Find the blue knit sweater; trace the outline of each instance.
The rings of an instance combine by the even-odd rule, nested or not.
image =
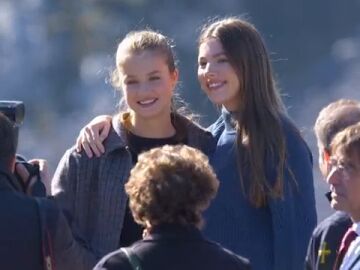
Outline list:
[[[211,239],[220,243],[227,248],[241,255],[250,259],[253,269],[258,270],[291,270],[304,269],[304,261],[307,247],[312,231],[316,224],[316,215],[312,168],[312,154],[297,130],[285,116],[283,119],[283,129],[286,138],[287,154],[287,163],[290,167],[295,177],[298,187],[295,188],[293,179],[286,169],[284,176],[284,199],[270,199],[266,207],[258,208],[253,207],[241,191],[240,177],[237,168],[237,161],[235,149],[236,134],[231,119],[231,114],[224,109],[222,115],[209,129],[218,140],[216,151],[211,161],[220,181],[218,194],[205,214],[206,222],[204,233]],[[275,164],[266,164],[266,172],[268,179],[275,179],[276,169]],[[244,178],[245,182],[250,180]],[[246,171],[243,172],[246,178]]]

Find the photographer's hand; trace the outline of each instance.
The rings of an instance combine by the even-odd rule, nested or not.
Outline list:
[[[96,117],[84,127],[82,128],[76,141],[76,149],[78,153],[83,149],[88,157],[91,158],[94,153],[96,157],[101,156],[105,151],[103,144],[103,142],[108,136],[110,130],[112,117],[108,115],[101,115]]]
[[[38,164],[39,166],[40,175],[41,179],[45,186],[47,195],[50,195],[50,189],[51,179],[49,175],[47,161],[43,159],[33,159],[29,161],[28,162],[28,163],[33,164]],[[29,181],[28,179],[29,177],[29,173],[23,164],[17,162],[15,170],[17,170],[16,171],[22,179],[25,184],[28,184],[25,182],[30,181],[30,182],[26,191],[27,194],[30,195],[32,194],[32,190],[33,186],[36,181],[36,177],[32,177]]]

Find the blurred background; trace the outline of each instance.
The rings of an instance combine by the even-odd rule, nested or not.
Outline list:
[[[244,0],[184,0],[176,1],[154,0],[64,0],[60,1],[46,0],[0,0],[0,100],[23,100],[26,107],[26,118],[20,132],[19,152],[28,158],[41,157],[49,159],[51,174],[65,150],[73,144],[81,127],[97,114],[115,114],[120,96],[106,81],[114,65],[114,56],[117,44],[128,31],[149,26],[162,32],[175,40],[181,80],[178,90],[190,107],[202,115],[201,121],[205,126],[215,120],[218,112],[210,103],[200,89],[196,77],[197,53],[196,42],[200,26],[213,16],[243,15],[256,25],[266,41],[281,92],[290,115],[303,133],[313,152],[318,214],[319,220],[328,215],[331,211],[323,195],[327,188],[317,171],[317,153],[312,127],[320,109],[330,102],[340,98],[360,99],[360,0],[319,0],[315,1],[281,0],[272,1]]]

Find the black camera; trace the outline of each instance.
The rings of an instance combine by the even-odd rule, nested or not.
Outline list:
[[[21,125],[23,121],[25,113],[25,108],[23,102],[19,101],[1,101],[0,99],[0,112],[2,112],[5,116],[9,118],[11,122],[17,126]]]
[[[0,100],[0,112],[2,113],[10,120],[14,127],[16,139],[16,146],[18,142],[18,132],[19,128],[23,122],[25,113],[25,107],[23,102],[19,101],[5,101]]]
[[[24,157],[17,154],[16,157],[16,163],[20,163],[24,165],[27,170],[29,174],[29,178],[25,185],[21,177],[15,172],[16,180],[17,178],[18,183],[14,183],[21,191],[26,192],[30,183],[29,181],[32,177],[36,177],[36,181],[32,188],[32,195],[37,196],[46,196],[46,190],[44,185],[41,180],[39,167],[36,163],[35,165],[28,163]],[[16,147],[18,143],[18,132],[19,128],[23,122],[25,114],[25,107],[23,102],[19,101],[5,101],[0,100],[0,112],[4,114],[11,122],[15,131]]]

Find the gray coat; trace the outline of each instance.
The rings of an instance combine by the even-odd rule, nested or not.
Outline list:
[[[67,150],[59,163],[52,182],[52,193],[57,200],[69,222],[71,228],[76,239],[88,252],[83,269],[89,269],[95,265],[96,261],[104,255],[118,248],[127,202],[127,196],[124,189],[124,185],[128,179],[129,173],[133,165],[130,152],[126,143],[125,128],[121,125],[118,117],[114,117],[111,130],[108,137],[104,142],[106,152],[99,158],[88,158],[84,152],[77,153],[74,147]],[[188,145],[200,149],[206,154],[212,153],[215,147],[215,142],[211,134],[180,115],[172,118],[176,130],[186,130]],[[84,253],[78,255],[84,257]]]

